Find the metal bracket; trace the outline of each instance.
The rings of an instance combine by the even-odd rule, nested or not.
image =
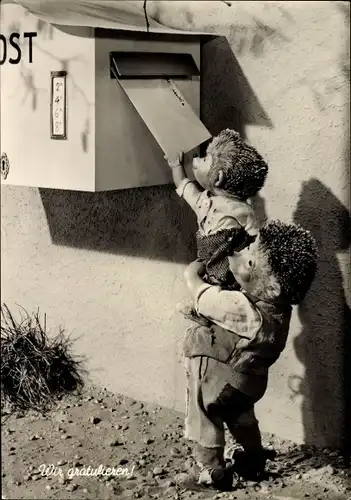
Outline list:
[[[4,154],[1,154],[0,161],[1,175],[5,181],[9,173],[10,164],[6,153],[2,153]]]

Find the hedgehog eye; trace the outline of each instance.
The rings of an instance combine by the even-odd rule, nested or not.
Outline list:
[[[248,263],[249,266],[252,267],[252,263],[253,264],[251,260],[249,260]]]

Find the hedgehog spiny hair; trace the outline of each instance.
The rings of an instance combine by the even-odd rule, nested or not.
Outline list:
[[[239,197],[245,200],[257,194],[264,185],[268,171],[268,167],[264,160],[254,148],[244,143],[239,134],[233,130],[229,129],[224,129],[218,136],[214,137],[207,149],[207,153],[212,155],[213,161],[209,177],[210,186],[214,187],[217,180],[219,171],[222,170],[224,175],[224,182],[221,189]]]
[[[260,249],[267,255],[268,261],[273,273],[281,287],[282,297],[291,304],[297,304],[301,302],[310,288],[316,272],[318,254],[315,240],[310,232],[295,224],[288,224],[277,221],[270,221],[263,226],[260,231],[259,244]]]

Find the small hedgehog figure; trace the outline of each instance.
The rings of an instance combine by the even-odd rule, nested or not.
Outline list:
[[[258,233],[259,223],[249,200],[258,193],[263,186],[268,172],[268,167],[264,160],[254,148],[244,143],[239,134],[233,130],[225,129],[218,136],[214,137],[208,146],[206,154],[203,158],[193,157],[193,171],[196,181],[204,189],[199,189],[198,185],[186,177],[182,164],[181,156],[174,162],[168,161],[172,171],[177,193],[181,197],[187,202],[197,215],[198,227],[197,236],[198,258],[206,262],[206,270],[208,282],[219,284],[225,288],[238,288],[229,269],[227,258],[228,251],[240,248],[252,241]]]
[[[252,147],[244,143],[239,134],[232,129],[225,129],[208,144],[205,158],[193,157],[193,171],[197,184],[186,177],[182,163],[182,154],[174,162],[167,160],[172,171],[177,194],[184,199],[196,213],[198,225],[198,230],[196,234],[198,258],[206,263],[206,281],[210,284],[219,284],[222,288],[231,289],[240,288],[229,268],[227,256],[230,252],[244,247],[254,240],[258,232],[260,225],[249,200],[258,193],[264,185],[268,171],[268,166],[258,152]],[[197,316],[194,310],[190,306],[182,309],[185,314],[193,319]]]

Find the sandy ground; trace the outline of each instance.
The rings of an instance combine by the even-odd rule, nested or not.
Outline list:
[[[209,490],[202,492],[187,491],[173,484],[175,475],[186,470],[192,450],[182,436],[183,415],[166,409],[142,403],[123,396],[117,396],[90,386],[80,397],[71,396],[60,401],[55,409],[44,418],[33,414],[15,416],[4,413],[2,417],[2,494],[5,499],[91,499],[95,500],[136,498],[151,499],[199,499],[212,498],[261,500],[268,499],[286,500],[301,499],[326,500],[351,499],[351,471],[337,450],[317,450],[281,441],[271,435],[264,436],[265,444],[273,446],[279,453],[275,462],[269,462],[268,470],[276,475],[263,483],[241,483],[235,491],[223,493]]]

